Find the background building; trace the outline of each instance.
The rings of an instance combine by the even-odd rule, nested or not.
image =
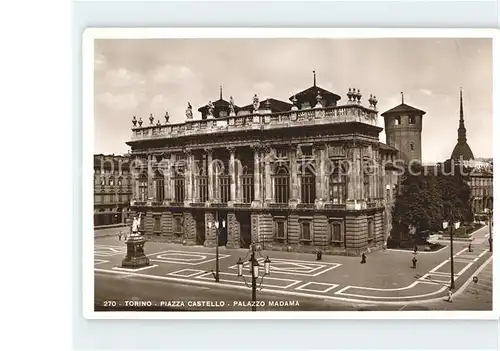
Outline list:
[[[462,89],[460,91],[460,104],[459,123],[457,143],[452,152],[450,159],[454,161],[470,167],[469,179],[468,183],[471,188],[471,195],[472,209],[475,220],[485,219],[487,216],[486,210],[493,210],[493,159],[475,159],[472,151],[467,142],[466,131],[464,119]]]
[[[154,235],[167,241],[210,246],[216,245],[215,221],[228,223],[219,233],[219,244],[232,248],[249,246],[252,241],[261,243],[266,249],[308,251],[320,248],[327,253],[354,254],[383,246],[390,231],[390,216],[397,178],[393,163],[398,153],[395,140],[396,129],[389,130],[388,140],[393,146],[378,142],[381,128],[377,126],[377,99],[370,95],[368,107],[363,105],[361,91],[349,88],[345,104],[339,104],[340,96],[317,86],[315,79],[313,86],[290,97],[291,104],[270,98],[260,102],[256,95],[252,104],[239,109],[231,97],[229,103],[222,98],[199,109],[201,119],[193,119],[191,104],[186,111],[186,122],[179,124],[160,123],[151,116],[149,126],[143,126],[133,119],[132,140],[128,142],[133,160],[133,196],[131,211],[144,213],[143,229],[147,235]],[[386,123],[400,112],[406,117],[409,111],[399,110],[387,113]],[[412,134],[416,145],[420,148],[419,131]],[[423,111],[417,110],[420,117],[417,124],[420,131]]]
[[[126,223],[129,204],[132,197],[132,181],[129,169],[129,159],[127,156],[94,154],[94,226],[96,227],[124,223]]]

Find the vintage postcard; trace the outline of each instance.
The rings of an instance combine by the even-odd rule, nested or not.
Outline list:
[[[383,30],[166,28],[162,29],[88,29],[84,34],[83,61],[84,185],[84,311],[88,318],[256,318],[333,317],[349,318],[443,316],[491,317],[496,314],[493,302],[493,124],[494,68],[497,32],[486,30]]]

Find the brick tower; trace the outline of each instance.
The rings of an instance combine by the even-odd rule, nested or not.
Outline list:
[[[381,114],[384,118],[385,123],[386,143],[387,144],[399,150],[399,157],[407,163],[412,160],[416,160],[421,163],[422,158],[421,143],[421,135],[423,123],[423,117],[426,112],[408,105],[404,103],[404,94],[401,93],[403,103]]]

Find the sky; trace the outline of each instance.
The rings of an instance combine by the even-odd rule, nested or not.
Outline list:
[[[170,116],[170,123],[184,122],[186,105],[191,102],[195,119],[201,119],[198,108],[219,98],[219,87],[223,85],[223,98],[228,101],[232,95],[237,106],[251,105],[254,93],[262,100],[269,97],[288,102],[289,97],[313,85],[313,69],[316,73],[317,85],[341,96],[340,104],[347,102],[346,94],[349,88],[359,89],[363,95],[362,103],[367,106],[370,93],[379,100],[377,107],[380,113],[401,104],[401,91],[407,104],[425,111],[422,135],[422,162],[439,162],[449,158],[457,140],[460,86],[463,88],[464,114],[468,142],[475,157],[493,157],[493,112],[492,46],[491,39],[415,38],[385,38],[379,39],[99,39],[95,40],[94,71],[95,153],[122,154],[129,150],[125,142],[131,139],[132,116],[141,117],[147,126],[150,113],[163,122],[166,110]],[[385,134],[382,130],[379,141],[385,142]],[[384,127],[383,119],[379,114],[379,126]]]

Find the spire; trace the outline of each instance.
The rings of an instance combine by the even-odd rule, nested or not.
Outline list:
[[[220,100],[222,100],[222,84],[220,87]]]
[[[466,143],[467,139],[466,138],[466,130],[464,122],[463,106],[462,87],[460,87],[460,116],[459,120],[458,137],[458,142]]]
[[[313,72],[313,86],[316,87],[316,73],[314,69]]]
[[[402,92],[400,92],[401,96],[401,100],[402,102],[400,103],[404,104],[404,93]]]

